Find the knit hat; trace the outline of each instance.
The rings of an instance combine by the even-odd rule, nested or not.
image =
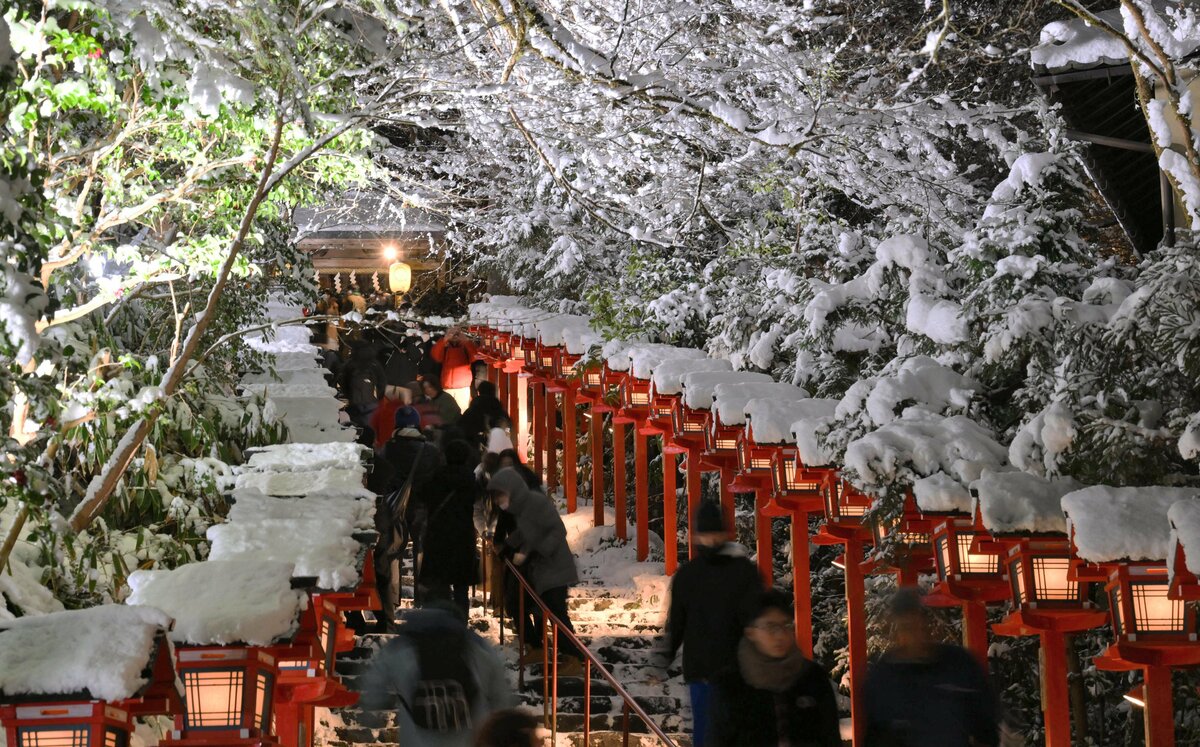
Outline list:
[[[705,501],[698,508],[695,515],[695,533],[714,533],[726,531],[723,512],[721,506],[713,501]]]
[[[420,414],[412,407],[407,405],[397,409],[395,413],[394,425],[394,429],[411,428],[420,429]]]

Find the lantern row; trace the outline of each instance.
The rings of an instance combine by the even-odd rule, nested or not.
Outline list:
[[[607,414],[613,433],[613,486],[618,536],[625,538],[624,427],[634,428],[636,528],[639,559],[646,557],[648,487],[645,480],[646,438],[662,438],[665,496],[675,495],[676,458],[684,458],[689,512],[694,516],[702,471],[719,471],[723,507],[732,521],[735,491],[755,494],[755,532],[760,572],[771,583],[771,519],[791,518],[798,646],[813,653],[808,543],[839,545],[846,578],[852,712],[859,715],[866,660],[865,574],[894,573],[902,585],[915,584],[920,574],[936,572],[938,583],[929,603],[962,608],[964,645],[986,663],[988,647],[988,606],[1009,603],[1011,612],[990,631],[999,635],[1037,635],[1043,650],[1042,684],[1047,746],[1067,747],[1071,738],[1067,683],[1066,635],[1111,624],[1116,642],[1095,662],[1100,668],[1142,671],[1148,745],[1174,745],[1170,670],[1200,664],[1196,613],[1184,600],[1200,599],[1200,489],[1086,487],[1068,479],[1046,479],[1002,465],[975,469],[967,488],[956,480],[928,481],[908,493],[899,515],[882,519],[873,499],[845,481],[815,435],[832,417],[839,401],[813,398],[802,388],[775,382],[765,374],[734,370],[730,361],[708,357],[703,351],[637,341],[603,341],[585,317],[561,315],[523,306],[517,297],[494,297],[470,308],[471,327],[516,423],[532,420],[534,465],[553,487],[559,482],[555,451],[562,447],[564,488],[570,512],[576,510],[573,481],[575,407],[581,404],[592,424],[592,480],[597,523],[603,521],[604,479],[601,423]],[[930,419],[923,427],[931,440],[970,437],[972,424]],[[676,567],[674,500],[663,505],[667,572]],[[855,744],[863,744],[862,718],[855,718]],[[809,537],[810,517],[823,520],[817,533]],[[886,545],[892,550],[884,561],[876,550]]]

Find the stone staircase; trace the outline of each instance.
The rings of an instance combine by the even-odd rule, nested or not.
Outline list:
[[[651,665],[654,644],[661,630],[662,600],[644,600],[628,589],[612,590],[606,583],[604,566],[589,567],[587,554],[579,557],[582,583],[573,589],[569,605],[577,634],[650,717],[680,747],[690,747],[690,709],[678,659],[663,682],[658,680]],[[402,746],[392,713],[350,708],[318,712],[317,744],[326,747],[348,747],[355,745]],[[591,685],[590,746],[623,745],[623,700],[602,677],[593,673]],[[557,745],[582,745],[585,714],[583,678],[560,678],[558,685]],[[495,643],[510,672],[513,689],[517,690],[517,644],[511,621],[506,622],[505,645],[500,647],[500,621],[484,609],[477,589],[470,620],[471,627],[484,638]],[[337,672],[353,691],[375,652],[390,639],[390,635],[370,634],[360,637],[356,649],[338,657]],[[544,710],[541,664],[525,668],[525,688],[518,693],[521,704],[539,713]],[[630,745],[651,745],[661,744],[633,714],[629,715]],[[409,574],[404,578],[405,595],[411,597],[412,579]]]

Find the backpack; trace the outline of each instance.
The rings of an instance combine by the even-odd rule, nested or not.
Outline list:
[[[416,649],[420,679],[414,689],[411,703],[399,699],[417,727],[427,731],[451,733],[473,730],[472,709],[479,690],[468,660],[468,638],[465,630],[440,630],[404,633]]]

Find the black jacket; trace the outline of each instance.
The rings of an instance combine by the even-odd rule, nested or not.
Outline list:
[[[370,344],[362,344],[354,349],[350,358],[343,368],[341,381],[342,389],[351,406],[360,410],[373,410],[383,396],[386,379],[384,369],[378,358],[378,348]]]
[[[716,549],[702,549],[698,556],[680,566],[672,581],[666,633],[666,657],[673,661],[679,647],[683,646],[683,668],[685,681],[708,680],[726,668],[736,655],[737,646],[742,636],[747,602],[762,590],[761,576],[741,545],[730,543]]]
[[[966,650],[954,645],[938,644],[929,660],[918,662],[901,660],[893,654],[886,654],[870,667],[865,685],[865,708],[867,719],[867,744],[871,747],[924,747],[931,744],[940,747],[990,747],[999,744],[999,731],[996,701],[982,667]]]
[[[473,444],[480,444],[485,443],[489,429],[507,415],[498,397],[483,395],[477,395],[456,423],[464,435]]]
[[[782,693],[754,688],[746,682],[736,664],[716,677],[710,707],[710,729],[706,747],[777,747],[785,737],[790,747],[841,747],[839,716],[832,684],[826,673],[816,664],[810,663],[789,689]]]
[[[478,493],[478,484],[471,469],[463,465],[444,465],[435,475],[422,496],[426,503],[427,518],[423,544],[424,552],[420,570],[422,583],[465,584],[476,582],[474,506]]]
[[[386,380],[387,384],[395,386],[404,386],[418,379],[421,362],[424,356],[421,342],[417,337],[405,336],[396,341],[395,346],[391,351],[385,366]]]

